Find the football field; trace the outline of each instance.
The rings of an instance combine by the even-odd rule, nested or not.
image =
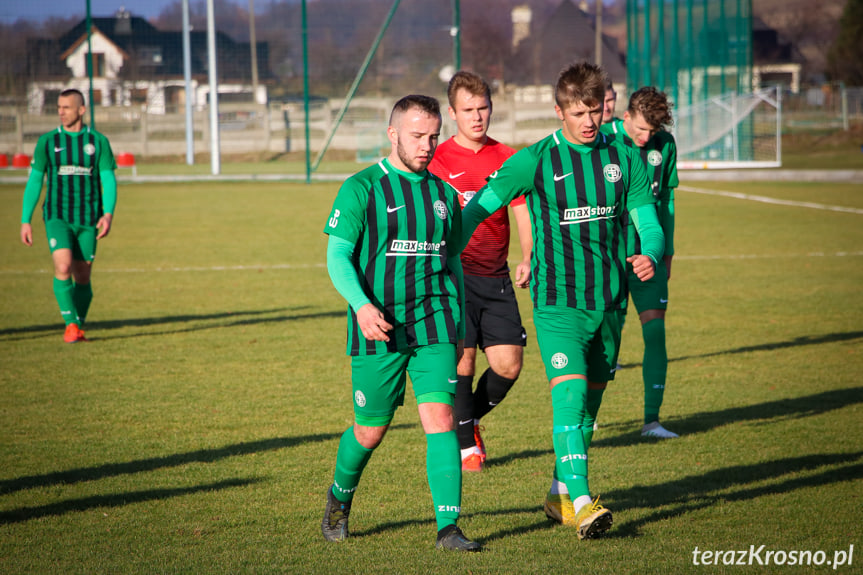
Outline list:
[[[94,301],[85,327],[90,343],[64,344],[43,225],[37,211],[31,249],[18,240],[23,185],[0,185],[0,399],[0,573],[465,573],[608,574],[861,572],[863,551],[863,184],[691,182],[684,175],[676,198],[677,228],[667,324],[669,369],[661,421],[681,438],[650,442],[642,439],[641,333],[633,310],[624,329],[620,370],[604,397],[590,459],[590,488],[614,514],[614,527],[600,539],[579,542],[574,531],[549,523],[541,509],[553,466],[550,395],[537,348],[528,292],[518,292],[528,339],[523,374],[505,401],[483,421],[489,458],[484,472],[464,476],[461,528],[486,549],[468,556],[434,550],[435,526],[425,472],[425,442],[411,391],[365,471],[350,517],[351,539],[339,545],[324,542],[319,526],[340,435],[352,422],[349,359],[344,355],[345,303],[332,287],[325,266],[326,239],[322,231],[339,183],[226,182],[121,185],[113,231],[100,243],[93,274]]]

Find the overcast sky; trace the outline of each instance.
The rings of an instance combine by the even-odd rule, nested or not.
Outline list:
[[[10,23],[19,19],[42,20],[52,16],[63,17],[78,15],[82,17],[86,16],[86,0],[0,0],[0,18],[3,22]],[[157,16],[165,6],[171,4],[173,0],[91,0],[91,16],[113,16],[122,6],[134,15],[149,18]],[[243,0],[244,5],[248,5],[247,1]]]

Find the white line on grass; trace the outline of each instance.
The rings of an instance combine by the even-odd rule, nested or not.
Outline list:
[[[733,192],[690,187],[691,186],[678,186],[678,190],[697,193],[722,196],[751,201],[756,201],[765,203],[824,210],[848,213],[863,214],[863,209],[829,205],[811,202],[803,202],[779,199],[763,196]]]
[[[142,268],[106,269],[100,268],[98,273],[147,273],[190,272],[235,271],[326,268],[326,263],[317,263],[315,264],[291,264],[257,265],[220,266],[204,267],[170,267]],[[783,258],[822,257],[863,257],[863,251],[850,251],[833,253],[813,252],[802,254],[792,254],[788,253],[774,254],[736,254],[714,255],[674,255],[675,260],[689,260],[696,261],[719,260],[772,259]],[[52,269],[38,269],[34,270],[0,270],[0,275],[43,274],[52,273]]]
[[[218,266],[205,267],[201,266],[189,267],[166,267],[144,268],[124,268],[118,269],[104,268],[99,268],[98,273],[156,273],[163,272],[232,271],[264,270],[300,269],[323,268],[327,265],[323,263],[317,263],[313,264],[290,264],[256,265]],[[48,273],[54,271],[47,269],[40,269],[36,270],[0,270],[0,275],[11,274],[44,273]]]

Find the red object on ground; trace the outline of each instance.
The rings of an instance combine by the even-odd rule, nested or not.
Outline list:
[[[116,157],[116,162],[118,167],[123,167],[123,168],[135,166],[135,159],[133,154],[123,152],[125,153],[119,153]]]
[[[9,166],[9,162],[7,154],[3,153],[5,154],[0,154],[0,168],[6,168]]]
[[[13,156],[12,167],[15,168],[28,168],[30,165],[30,156],[24,154],[18,153]]]

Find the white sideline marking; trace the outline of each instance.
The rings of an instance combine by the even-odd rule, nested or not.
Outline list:
[[[805,254],[790,254],[786,253],[780,254],[752,254],[706,255],[674,255],[674,260],[728,260],[759,259],[793,258],[810,257],[858,257],[863,256],[863,251],[856,251],[854,252],[837,252],[833,253],[813,252]]]
[[[691,186],[680,186],[676,189],[684,191],[711,195],[715,195],[745,200],[762,202],[764,203],[833,211],[848,213],[863,214],[863,209],[838,206],[809,202],[803,202],[779,199],[763,196],[733,192],[690,187]]]
[[[315,264],[287,264],[265,265],[248,265],[201,267],[160,267],[148,269],[140,268],[112,269],[99,269],[97,273],[145,273],[233,271],[298,269],[326,268],[325,262]],[[739,254],[717,255],[674,255],[675,261],[680,260],[705,261],[710,260],[734,260],[757,259],[795,258],[810,257],[863,257],[863,251],[834,252],[833,253],[813,252],[802,254],[785,253],[779,254]],[[53,269],[38,269],[34,270],[0,270],[0,275],[44,274],[53,273]]]
[[[327,264],[321,263],[314,264],[286,264],[264,265],[241,265],[229,266],[193,267],[159,267],[147,269],[145,268],[105,269],[99,268],[99,273],[148,273],[161,272],[230,271],[263,270],[300,269],[325,268]],[[0,275],[9,274],[44,273],[53,272],[53,269],[23,270],[0,270]]]

